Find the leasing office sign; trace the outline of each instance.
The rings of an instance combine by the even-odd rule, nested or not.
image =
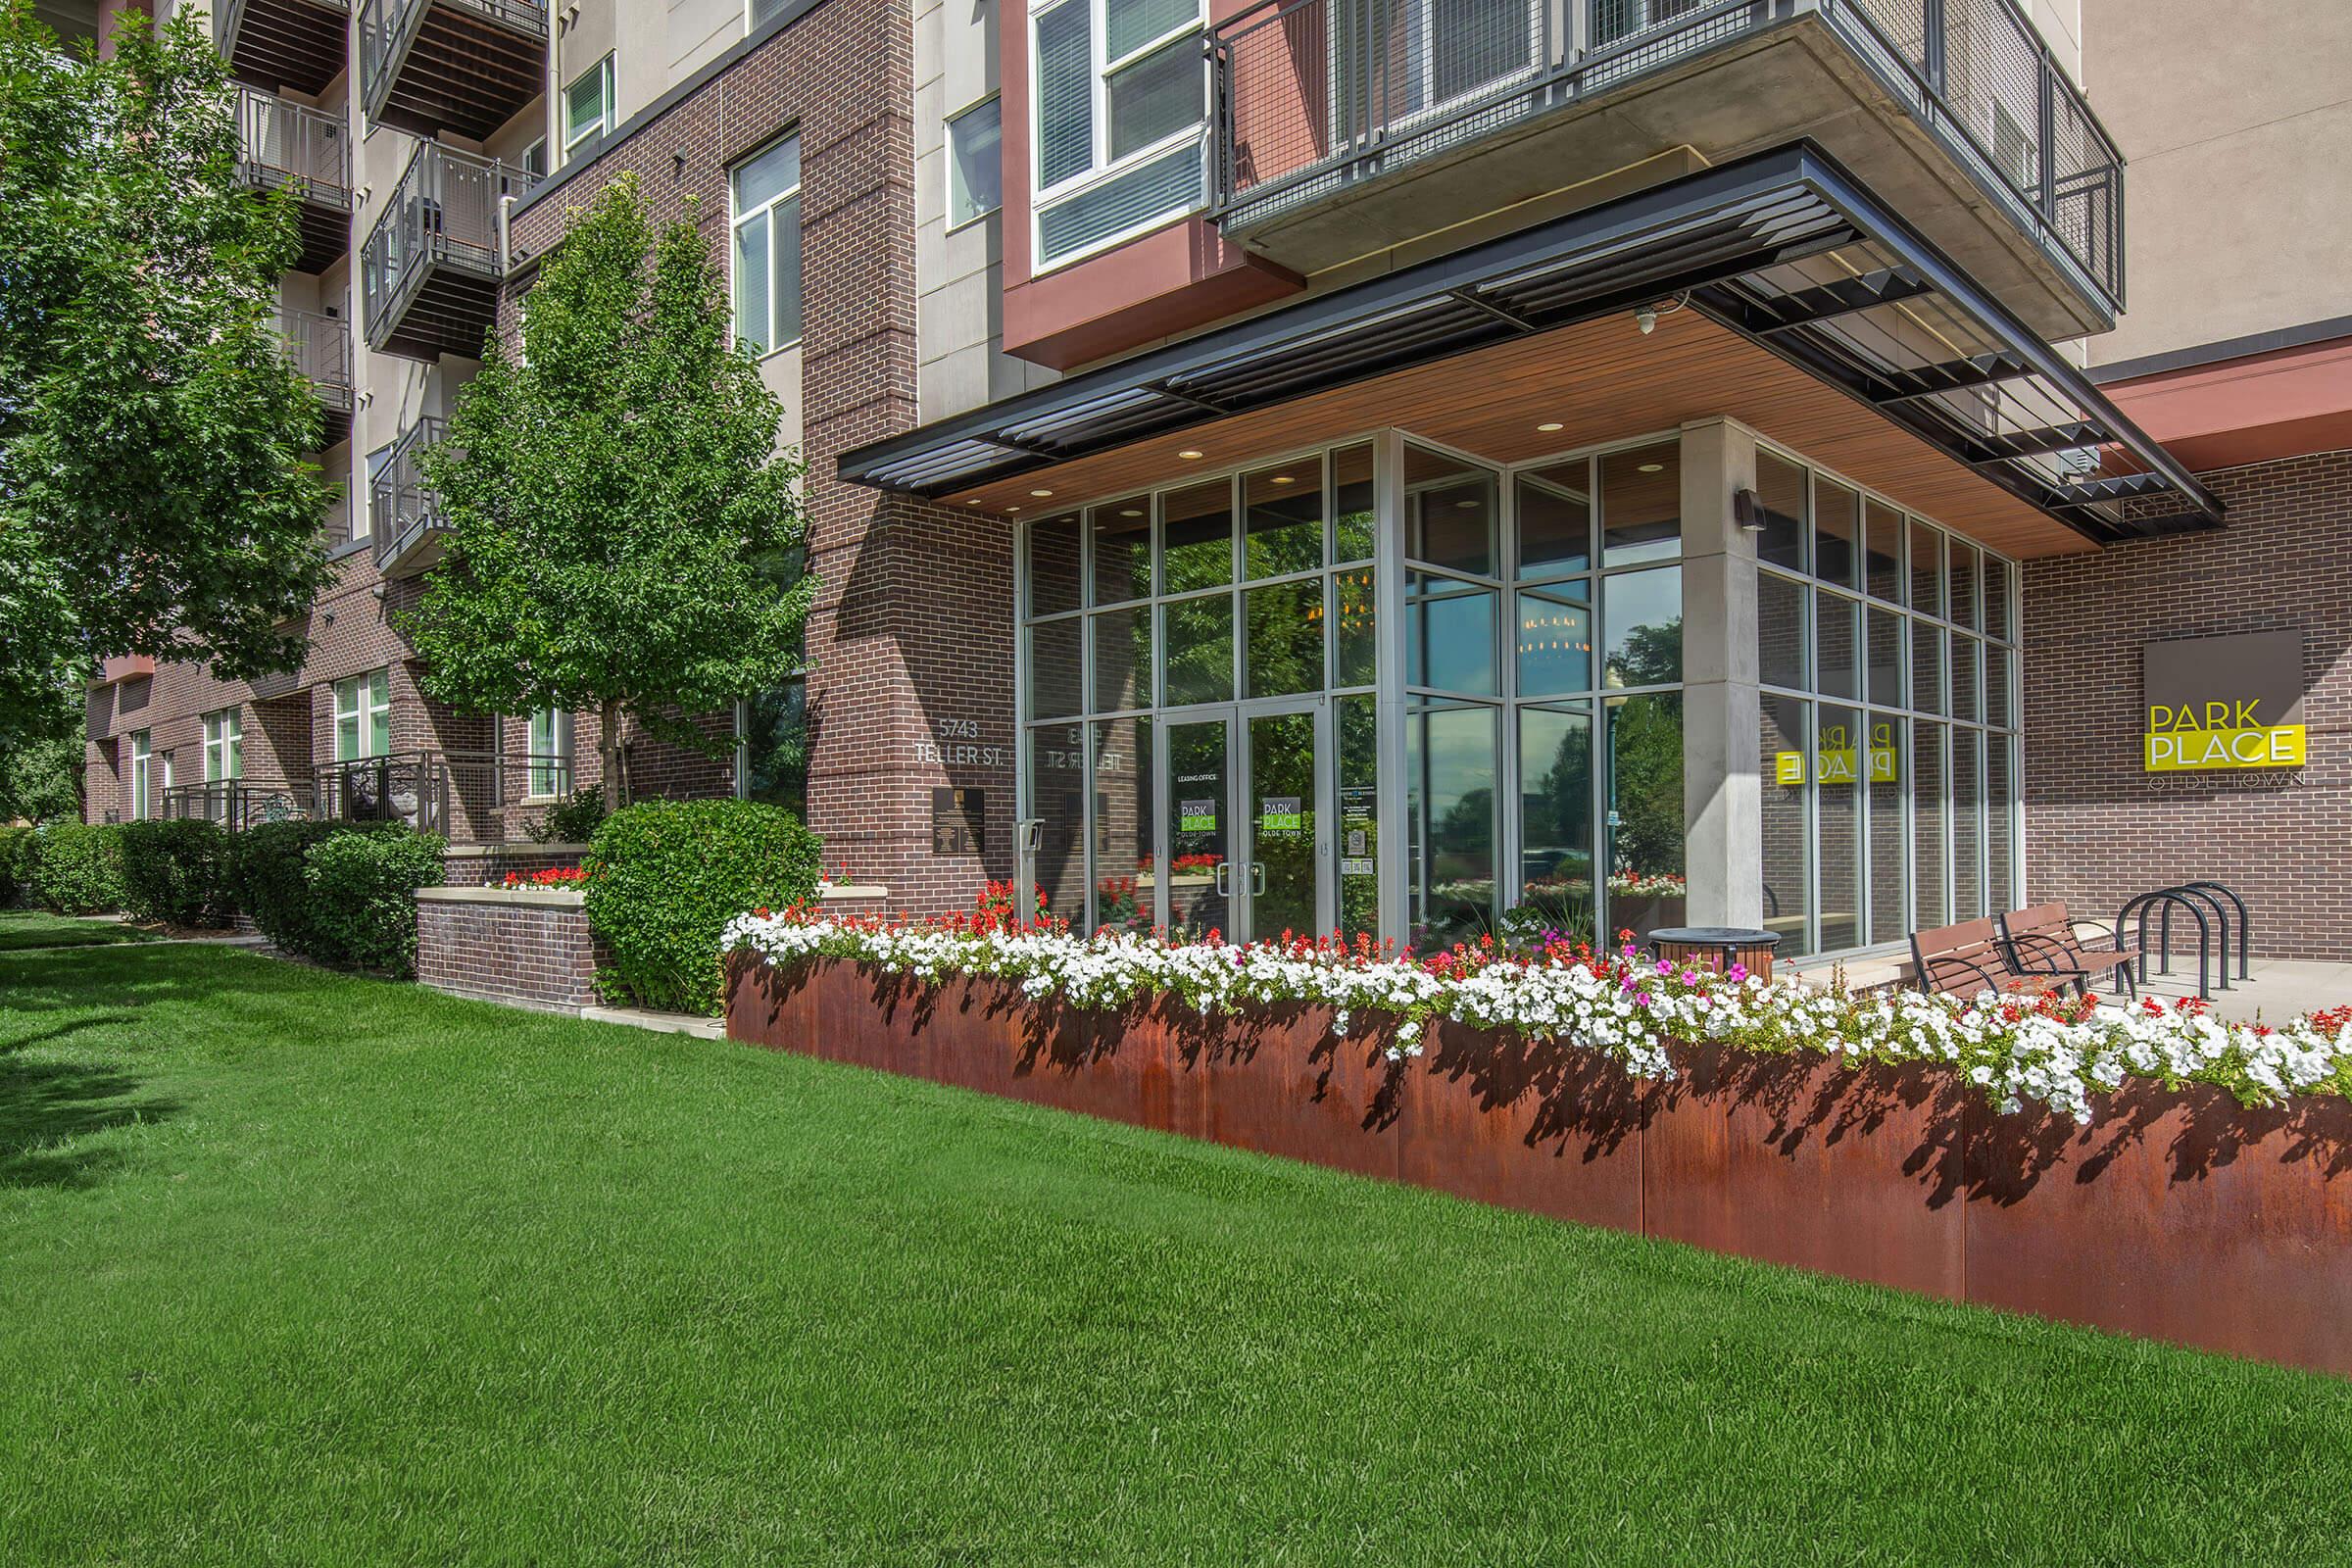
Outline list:
[[[2145,706],[2144,769],[2151,772],[2302,767],[2307,757],[2303,708],[2303,634],[2297,630],[2149,642],[2143,649]]]

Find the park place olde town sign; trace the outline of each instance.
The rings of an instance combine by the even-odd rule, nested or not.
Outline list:
[[[2303,632],[2290,630],[2151,642],[2144,646],[2144,769],[2150,772],[2303,767],[2307,756],[2303,708]]]

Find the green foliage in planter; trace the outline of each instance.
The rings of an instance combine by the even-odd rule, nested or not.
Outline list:
[[[646,802],[615,812],[599,825],[584,862],[588,875],[584,905],[591,924],[611,949],[612,964],[599,980],[608,992],[649,1007],[714,1015],[722,1000],[720,934],[728,919],[758,907],[781,908],[813,896],[820,867],[820,843],[795,815],[779,808],[749,801]]]
[[[404,828],[385,832],[345,832],[333,834],[310,847],[304,857],[304,874],[311,902],[307,922],[318,946],[309,956],[325,962],[349,965],[403,978],[414,975],[416,946],[416,890],[443,883],[445,841],[436,835],[416,834]]]
[[[228,833],[210,821],[188,819],[138,821],[121,828],[123,909],[135,918],[179,926],[224,924],[233,909],[225,883]]]
[[[37,829],[23,853],[23,879],[30,900],[58,913],[84,913],[121,910],[124,903],[121,826],[63,823]]]
[[[602,784],[592,784],[573,791],[567,798],[549,806],[531,835],[535,842],[555,844],[586,844],[608,813]]]
[[[34,830],[23,827],[0,827],[0,908],[15,906],[24,893],[24,860]]]

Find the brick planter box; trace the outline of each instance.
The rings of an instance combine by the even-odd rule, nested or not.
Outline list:
[[[446,886],[417,890],[417,981],[445,993],[551,1010],[575,1011],[596,1002],[594,979],[601,956],[583,908],[584,897],[576,888],[515,888]]]
[[[1423,1058],[1391,1066],[1377,1038],[1333,1038],[1323,1009],[1300,1007],[1202,1020],[1179,1004],[1109,1013],[1035,1005],[1004,982],[958,978],[933,986],[829,959],[785,970],[739,956],[728,969],[728,1037],[1451,1192],[1466,1198],[1933,1295],[2352,1375],[2352,1102],[2319,1097],[2248,1111],[2222,1090],[2135,1085],[2101,1101],[2090,1125],[1997,1112],[1936,1068],[1843,1067],[1819,1056],[1758,1056],[1708,1046],[1679,1049],[1680,1078],[1646,1085],[1592,1053],[1439,1026]]]

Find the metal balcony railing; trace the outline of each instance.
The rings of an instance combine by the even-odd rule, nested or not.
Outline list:
[[[353,409],[353,362],[349,321],[317,312],[288,311],[281,313],[281,324],[285,341],[287,362],[312,384],[321,404],[334,411],[348,413]]]
[[[241,172],[248,182],[266,189],[300,183],[305,201],[343,212],[352,208],[348,127],[337,116],[241,84],[237,90]]]
[[[172,786],[162,793],[162,808],[165,818],[207,820],[234,832],[269,822],[310,818],[316,813],[313,783],[242,778]]]
[[[369,518],[374,540],[374,557],[380,570],[410,553],[428,533],[448,526],[438,496],[426,482],[418,460],[425,449],[439,443],[446,431],[446,422],[439,417],[425,416],[404,433],[392,448],[369,486]]]
[[[547,9],[539,0],[365,0],[359,15],[359,48],[364,100],[371,116],[381,111],[397,74],[421,31],[428,9],[437,4],[476,17],[523,36],[545,40],[548,30]]]
[[[576,765],[569,755],[424,750],[323,764],[315,770],[313,794],[318,818],[341,821],[397,821],[457,843],[501,843],[537,810],[524,811],[570,793]]]
[[[362,261],[365,319],[369,342],[379,345],[434,269],[444,266],[483,280],[497,282],[503,273],[500,247],[501,197],[526,194],[538,181],[520,169],[425,141],[418,145],[364,247]]]
[[[2016,0],[1262,0],[1213,27],[1208,40],[1212,92],[1211,217],[1235,228],[1298,207],[1716,49],[1802,13],[1819,15],[1894,96],[2048,254],[2118,310],[2123,302],[2123,159]]]

